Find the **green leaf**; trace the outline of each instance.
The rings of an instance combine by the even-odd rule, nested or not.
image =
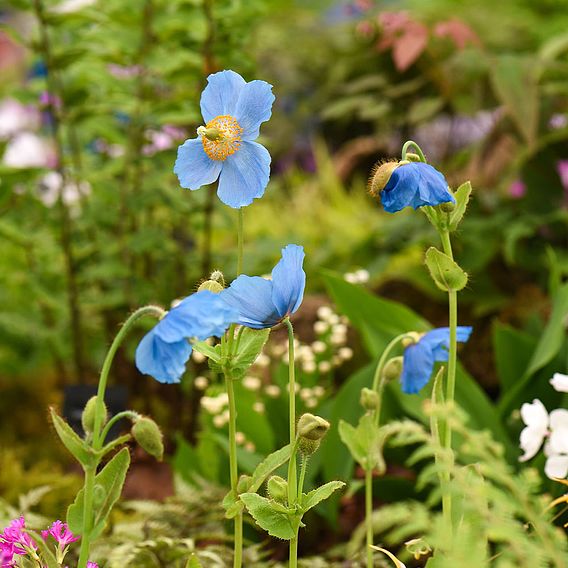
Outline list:
[[[204,341],[200,341],[192,344],[194,350],[204,355],[211,361],[218,363],[221,361],[220,345],[214,346],[210,345]]]
[[[93,503],[93,523],[90,537],[94,539],[101,534],[112,508],[120,496],[130,462],[130,455],[127,448],[122,448],[105,466],[95,477],[95,487],[99,487],[97,503]],[[69,506],[67,513],[67,522],[71,531],[79,534],[83,533],[84,511],[84,487],[78,493],[73,504]]]
[[[252,474],[252,482],[249,490],[252,492],[257,492],[261,486],[271,473],[289,460],[291,452],[291,448],[289,444],[272,453],[269,455],[257,466]]]
[[[337,490],[345,486],[345,482],[334,480],[336,481],[331,481],[307,493],[302,495],[302,502],[301,506],[303,511],[306,512],[317,505],[322,501],[328,498]]]
[[[82,439],[78,435],[71,427],[71,426],[58,415],[53,408],[50,408],[50,412],[53,424],[58,435],[64,445],[73,456],[85,467],[90,467],[94,462],[95,456],[89,445]]]
[[[195,553],[192,553],[185,567],[186,568],[202,568],[202,565],[199,559],[196,555]]]
[[[230,363],[230,367],[233,379],[239,379],[245,376],[246,372],[255,361],[262,350],[267,340],[270,333],[270,329],[264,329],[258,330],[245,327],[239,333],[236,341],[238,341],[237,352]]]
[[[454,195],[456,201],[454,210],[450,213],[449,224],[449,230],[454,231],[456,230],[466,211],[472,190],[472,186],[469,180],[458,187]]]
[[[270,535],[285,540],[289,540],[295,537],[295,533],[289,514],[282,511],[282,506],[276,507],[277,503],[255,493],[245,493],[240,496],[247,509],[258,525],[266,531]]]
[[[346,422],[341,420],[338,427],[340,437],[343,442],[349,449],[354,459],[365,469],[379,467],[379,470],[383,470],[384,465],[379,429],[372,415],[367,413],[360,418],[359,425],[355,428]]]
[[[507,414],[518,401],[520,395],[527,384],[533,375],[553,359],[560,349],[565,338],[565,321],[568,314],[568,282],[558,289],[557,293],[554,298],[551,316],[549,321],[531,357],[529,364],[522,377],[520,377],[510,389],[505,392],[499,403],[499,408],[502,415]]]
[[[430,247],[427,251],[425,257],[425,261],[431,276],[438,288],[444,291],[458,291],[462,289],[466,286],[468,279],[467,275],[459,265],[447,255],[434,247]]]
[[[412,104],[408,112],[407,117],[409,123],[414,124],[422,122],[434,116],[444,105],[444,100],[438,97],[429,97],[425,98],[420,98]]]

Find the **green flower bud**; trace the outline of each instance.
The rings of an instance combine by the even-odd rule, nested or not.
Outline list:
[[[421,338],[424,334],[425,333],[413,332],[408,332],[406,337],[402,340],[402,344],[404,348],[406,348],[417,343]]]
[[[372,411],[376,410],[379,406],[379,397],[377,392],[371,389],[363,388],[361,392],[360,403],[364,409],[368,411]]]
[[[399,379],[401,375],[403,366],[403,356],[398,356],[388,360],[383,370],[383,376],[385,381],[388,382],[394,381]]]
[[[283,503],[287,501],[288,488],[288,484],[286,480],[279,476],[275,475],[268,480],[267,487],[268,493],[271,498],[278,502]]]
[[[203,281],[199,287],[197,291],[208,290],[214,293],[218,293],[222,291],[225,287],[225,282],[224,277],[221,271],[215,269],[211,274],[208,280]]]
[[[330,428],[330,423],[324,419],[318,416],[316,416],[310,413],[305,413],[300,418],[297,425],[298,437],[310,440],[321,440]]]
[[[304,456],[310,456],[316,452],[319,448],[320,444],[320,440],[311,440],[307,438],[300,437],[298,441],[298,449],[300,453]]]
[[[141,416],[135,422],[131,430],[132,435],[138,444],[150,455],[159,460],[162,459],[164,451],[163,440],[163,436],[157,424],[151,419],[147,417]]]
[[[81,420],[82,426],[85,433],[89,434],[93,432],[94,428],[96,410],[97,402],[97,396],[94,396],[89,399],[82,413]],[[108,412],[106,406],[103,401],[104,415],[102,425],[106,423],[108,419]]]
[[[241,493],[249,492],[248,491],[251,485],[252,477],[248,475],[241,475],[239,478],[237,485],[237,492],[240,496]]]
[[[379,198],[380,193],[385,187],[387,185],[394,170],[402,164],[397,161],[389,161],[381,163],[377,163],[373,169],[368,185],[368,190],[371,196],[375,198]]]

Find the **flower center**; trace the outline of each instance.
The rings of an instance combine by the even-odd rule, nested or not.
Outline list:
[[[233,154],[239,149],[241,142],[241,134],[243,130],[234,117],[227,115],[223,115],[215,118],[208,122],[205,127],[200,127],[197,132],[201,137],[204,150],[210,159],[223,161],[229,156]]]

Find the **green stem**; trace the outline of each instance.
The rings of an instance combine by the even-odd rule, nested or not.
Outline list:
[[[410,140],[404,143],[402,150],[401,155],[402,160],[406,160],[406,156],[408,152],[409,148],[413,146],[420,159],[423,163],[427,162],[424,154],[420,147],[416,142]]]
[[[448,292],[449,304],[449,323],[450,335],[446,393],[446,403],[451,405],[455,397],[455,386],[457,355],[457,293],[454,289]],[[446,523],[448,530],[452,530],[452,501],[451,494],[447,487],[443,494],[443,510]],[[445,448],[453,461],[452,448],[452,429],[449,421],[445,421],[445,426],[443,443]],[[442,230],[440,236],[444,252],[448,256],[453,260],[453,254],[449,232],[448,230]],[[449,472],[447,475],[447,481],[449,484]]]
[[[372,389],[377,392],[379,400],[378,405],[374,412],[375,416],[375,421],[378,427],[380,421],[380,417],[382,402],[382,397],[385,385],[385,382],[382,377],[384,368],[390,354],[396,345],[408,336],[408,333],[404,333],[397,336],[389,343],[388,343],[381,356],[376,367],[372,385]]]
[[[233,378],[228,372],[225,372],[225,379],[229,403],[229,446],[230,476],[231,490],[235,497],[238,498],[238,468],[237,455],[236,432],[236,420],[237,416]],[[243,516],[241,512],[235,516],[234,533],[234,568],[240,568],[242,564],[243,532]]]
[[[298,495],[301,500],[302,497],[304,484],[306,472],[307,472],[307,467],[309,459],[309,455],[304,455],[302,459],[300,474],[300,476],[298,486]]]
[[[238,252],[237,261],[237,277],[242,273],[243,261],[243,253],[244,231],[243,227],[244,223],[244,208],[241,207],[238,211],[238,217],[237,240],[237,254]]]
[[[151,315],[158,318],[162,317],[165,313],[163,309],[157,306],[145,306],[135,311],[125,322],[113,341],[105,358],[99,379],[95,412],[92,447],[96,451],[100,450],[104,441],[101,431],[101,427],[106,416],[104,401],[109,372],[116,352],[131,328],[138,319],[147,315]],[[85,469],[83,530],[81,536],[80,556],[77,568],[86,568],[90,547],[93,516],[93,496],[96,471],[98,464],[98,459],[95,464]]]
[[[298,529],[296,529],[296,536],[290,540],[290,544],[289,546],[290,550],[289,563],[289,568],[297,568],[298,545]]]
[[[103,445],[112,427],[119,421],[124,418],[127,418],[133,420],[137,419],[140,415],[136,412],[130,410],[126,410],[118,413],[111,418],[106,424],[101,433],[100,439]]]
[[[367,468],[365,472],[365,510],[366,532],[366,564],[367,568],[373,568],[373,549],[371,548],[373,545],[373,536],[374,538],[372,517],[373,505],[372,481],[373,481],[371,468]]]

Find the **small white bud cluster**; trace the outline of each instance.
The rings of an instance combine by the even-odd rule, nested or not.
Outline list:
[[[324,386],[318,385],[311,388],[301,388],[299,393],[300,397],[304,403],[307,408],[316,408],[326,393]]]
[[[215,415],[219,415],[228,404],[229,402],[227,393],[222,392],[216,396],[203,396],[200,402],[202,407],[210,414]]]
[[[354,284],[365,284],[369,282],[370,276],[369,272],[365,269],[359,269],[353,272],[349,272],[344,274],[344,279],[348,282]]]
[[[252,453],[257,449],[254,443],[246,438],[246,435],[242,432],[239,431],[235,433],[235,440],[238,445],[244,447],[244,449]]]

